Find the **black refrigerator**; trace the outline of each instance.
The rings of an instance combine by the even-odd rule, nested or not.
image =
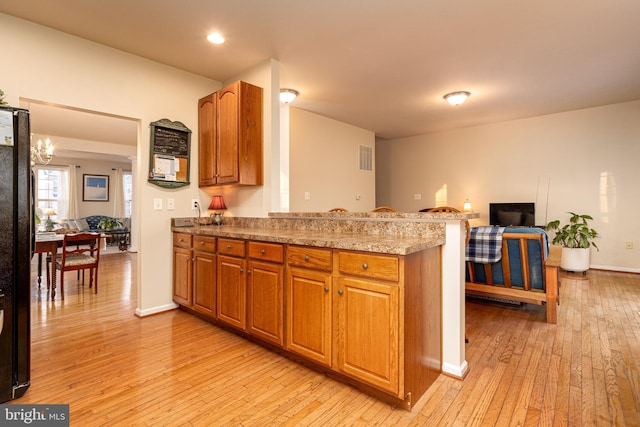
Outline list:
[[[28,110],[0,106],[0,403],[21,397],[30,386],[30,263],[34,244],[32,178],[30,158],[30,127]]]

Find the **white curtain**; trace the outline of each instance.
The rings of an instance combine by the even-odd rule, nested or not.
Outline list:
[[[58,197],[57,218],[60,219],[64,219],[68,218],[69,194],[69,174],[67,168],[60,169],[60,189]]]
[[[115,180],[114,203],[114,211],[113,216],[116,218],[125,218],[125,199],[124,195],[123,172],[123,168],[115,168]]]
[[[74,219],[78,218],[78,190],[76,169],[77,169],[76,165],[69,165],[67,174],[68,178],[68,185],[62,187],[68,188],[68,201],[67,216],[59,216],[62,218]]]

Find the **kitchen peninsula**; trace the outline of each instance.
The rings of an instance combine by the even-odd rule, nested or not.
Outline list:
[[[275,213],[266,218],[226,218],[223,226],[173,227],[173,263],[174,300],[182,309],[235,332],[343,382],[347,382],[376,397],[408,410],[424,393],[442,371],[442,246],[446,241],[445,218],[458,223],[467,218],[463,214]]]

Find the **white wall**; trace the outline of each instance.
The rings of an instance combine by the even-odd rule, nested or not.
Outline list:
[[[295,212],[321,212],[337,207],[342,207],[352,211],[369,211],[375,207],[375,171],[359,171],[359,145],[370,146],[375,154],[375,137],[373,132],[369,131],[296,108],[289,108],[290,178],[290,211]],[[305,192],[310,193],[310,199],[305,201]],[[356,194],[360,194],[360,200],[356,200]]]
[[[378,141],[378,204],[389,204],[403,211],[412,211],[444,204],[461,208],[465,198],[469,198],[480,218],[473,221],[474,225],[488,225],[488,206],[490,202],[536,202],[537,224],[543,224],[554,219],[567,220],[569,211],[594,216],[593,227],[603,236],[597,241],[600,251],[592,251],[591,266],[640,272],[640,224],[637,219],[640,203],[638,188],[640,181],[640,101],[600,107],[390,141]],[[630,241],[635,245],[633,250],[625,249],[625,243]],[[422,200],[414,200],[414,194],[422,194]]]
[[[11,42],[3,43],[3,57],[7,58],[0,68],[0,81],[8,103],[15,106],[24,98],[131,118],[141,123],[138,134],[137,164],[133,166],[139,170],[136,199],[139,224],[137,240],[138,253],[138,313],[143,314],[171,305],[171,246],[170,217],[191,216],[190,199],[199,197],[197,182],[197,99],[222,87],[219,82],[204,78],[6,15],[0,13],[0,39]],[[181,121],[193,131],[190,179],[192,185],[178,190],[165,189],[148,183],[146,179],[150,144],[149,123],[163,118]],[[153,211],[153,198],[163,198],[163,211]],[[166,200],[169,196],[175,199],[176,207],[174,211],[166,211]]]
[[[72,165],[79,166],[76,170],[76,186],[77,190],[78,218],[94,215],[100,215],[113,216],[114,211],[115,193],[115,172],[114,168],[120,168],[131,171],[131,163],[116,162],[112,161],[71,158],[64,158],[56,155],[54,162],[57,165]],[[109,199],[107,202],[83,201],[83,196],[82,191],[84,174],[97,175],[107,175],[109,178]]]

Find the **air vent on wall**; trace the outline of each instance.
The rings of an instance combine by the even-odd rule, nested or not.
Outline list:
[[[359,170],[366,171],[372,171],[372,147],[360,145],[359,148]]]

